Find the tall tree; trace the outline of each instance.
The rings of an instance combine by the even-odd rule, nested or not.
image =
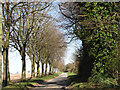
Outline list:
[[[11,31],[12,23],[15,23],[17,21],[13,22],[12,21],[12,14],[14,11],[15,7],[16,7],[23,2],[16,3],[4,2],[6,3],[2,3],[2,14],[3,18],[2,27],[2,38],[3,36],[2,41],[3,45],[2,43],[3,51],[2,50],[3,54],[3,59],[4,65],[3,66],[4,70],[3,73],[4,71],[3,80],[5,87],[7,85],[9,80],[10,80],[9,69],[9,62],[8,57],[9,43],[9,39]]]
[[[8,81],[9,77],[8,79],[9,75],[9,62],[8,57],[9,43],[10,28],[10,12],[9,14],[10,10],[9,6],[10,8],[10,3],[8,2],[4,3],[2,5],[3,21],[4,19],[3,24],[2,32],[3,34],[2,42],[3,44],[2,43],[3,51],[3,64],[4,62],[3,69],[4,67],[3,81],[4,85],[7,86],[8,84],[9,79]]]
[[[2,4],[0,4],[0,66],[2,66],[2,52],[1,54],[2,46]],[[2,68],[0,68],[0,78],[2,78]],[[0,85],[2,85],[2,81],[0,81]],[[2,87],[3,86],[0,86],[0,90]]]
[[[12,15],[13,22],[17,21],[16,22],[16,23],[11,24],[13,25],[12,28],[13,29],[11,33],[11,41],[14,43],[11,43],[11,47],[12,46],[18,50],[19,51],[22,58],[22,80],[26,79],[26,63],[25,59],[27,48],[27,46],[29,42],[30,38],[32,34],[32,32],[35,28],[34,22],[35,24],[35,18],[37,18],[33,15],[36,15],[34,14],[40,12],[48,7],[49,7],[50,3],[34,2],[23,2],[22,4],[15,8],[17,9],[13,11],[15,12]],[[14,16],[18,15],[17,16],[17,17]]]
[[[83,59],[80,66],[80,74],[81,78],[82,76],[86,78],[87,81],[87,79],[91,74],[91,69],[94,75],[98,73],[102,74],[104,76],[108,76],[108,77],[112,76],[112,72],[113,74],[117,67],[118,58],[117,60],[115,53],[116,53],[117,42],[116,37],[118,35],[117,31],[118,27],[119,15],[119,3],[115,3],[111,2],[107,3],[99,2],[89,2],[91,3],[85,2],[80,2],[78,3],[66,3],[61,6],[60,5],[60,10],[63,16],[67,18],[68,24],[67,22],[66,28],[70,30],[71,29],[70,27],[74,28],[69,32],[73,34],[74,34],[82,40],[83,50]],[[67,6],[64,5],[68,4],[67,5]],[[83,68],[84,66],[84,70]]]

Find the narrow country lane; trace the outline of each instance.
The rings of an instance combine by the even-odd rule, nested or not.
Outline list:
[[[65,89],[67,85],[68,81],[67,83],[67,73],[62,73],[62,74],[55,78],[49,80],[39,85],[39,87],[36,87],[29,90],[49,90],[47,89],[51,90],[55,89],[59,90],[57,89],[61,90],[59,89]]]

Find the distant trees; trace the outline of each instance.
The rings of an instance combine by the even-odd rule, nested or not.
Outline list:
[[[42,66],[42,76],[47,75],[48,66],[48,64],[50,68],[49,73],[52,73],[51,69],[54,70],[51,68],[60,68],[55,65],[54,62],[58,62],[62,59],[61,58],[63,55],[66,45],[64,42],[64,37],[62,33],[57,29],[54,23],[54,19],[47,13],[51,10],[52,4],[53,3],[43,2],[14,2],[8,3],[10,2],[6,2],[2,4],[3,22],[2,26],[3,26],[2,30],[3,34],[3,40],[2,38],[3,45],[2,43],[3,51],[4,73],[3,77],[5,77],[3,79],[5,86],[8,85],[9,79],[8,81],[8,77],[10,77],[9,72],[9,66],[8,53],[9,47],[14,48],[19,51],[20,55],[21,55],[22,65],[22,75],[21,80],[26,80],[26,55],[28,55],[31,61],[31,77],[35,77],[35,64],[37,64],[37,77],[39,77],[40,75],[40,62]],[[44,68],[44,64],[45,65],[47,66]],[[44,70],[45,69],[45,73]]]
[[[80,48],[81,50],[78,49],[73,55],[73,60],[75,60],[71,63],[67,63],[69,64],[65,65],[65,71],[68,72],[72,72],[78,74],[79,74],[79,70],[82,69],[78,67],[80,67],[82,63],[81,64],[82,57],[83,56],[79,54],[82,54],[82,50],[81,52],[82,48]],[[81,71],[81,73],[82,73],[82,72]]]
[[[67,63],[69,64],[65,65],[65,71],[70,72],[74,72],[74,69],[75,65],[74,64],[76,63]]]

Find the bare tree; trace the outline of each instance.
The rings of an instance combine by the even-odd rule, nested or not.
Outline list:
[[[35,28],[36,28],[35,22],[35,20],[36,22],[35,17],[36,19],[35,14],[40,12],[41,11],[45,9],[50,5],[49,3],[33,2],[23,2],[20,6],[16,7],[16,11],[15,9],[14,12],[12,16],[13,16],[12,19],[13,17],[13,22],[17,21],[18,22],[14,23],[13,24],[12,30],[13,29],[11,33],[11,41],[14,43],[11,43],[11,47],[12,46],[18,50],[19,51],[22,58],[22,80],[25,80],[26,78],[26,64],[25,59],[27,48],[27,46],[31,38],[30,37],[30,36],[35,34],[32,33]],[[19,17],[15,17],[16,14]],[[33,76],[35,75],[33,72]],[[35,59],[34,57],[33,60]]]

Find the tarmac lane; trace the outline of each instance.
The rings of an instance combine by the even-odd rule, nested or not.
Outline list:
[[[65,90],[66,89],[67,81],[67,73],[62,73],[62,74],[57,77],[56,77],[45,82],[41,84],[37,87],[35,87],[29,90],[54,90],[52,89],[56,90],[54,89],[59,90]]]

